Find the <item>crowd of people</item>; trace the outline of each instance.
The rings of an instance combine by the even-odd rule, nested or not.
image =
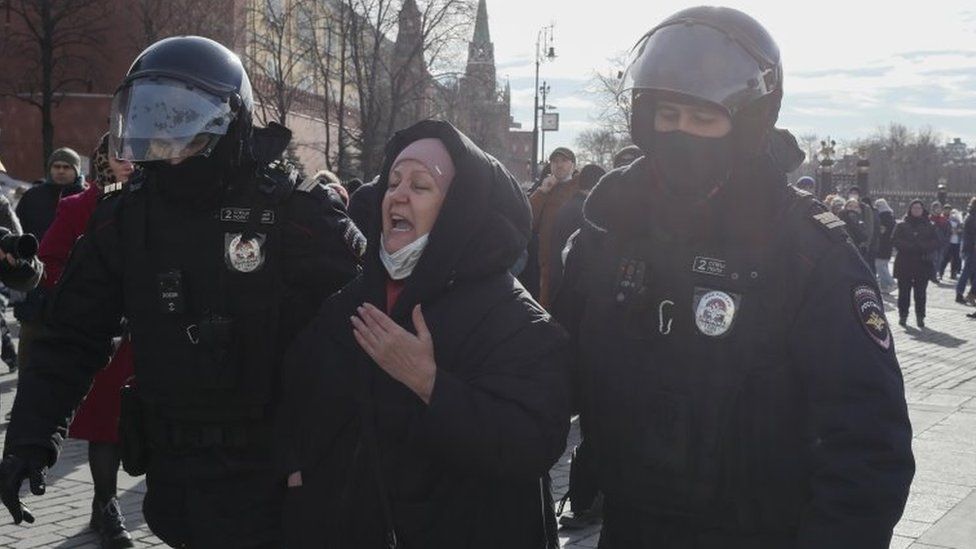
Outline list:
[[[976,259],[973,252],[976,242],[976,196],[970,199],[963,213],[950,205],[932,201],[928,210],[921,199],[913,200],[901,220],[896,220],[893,210],[885,199],[879,198],[872,203],[866,198],[861,198],[859,188],[853,185],[845,196],[830,193],[824,200],[831,212],[844,221],[846,230],[865,261],[875,272],[880,290],[889,294],[897,289],[897,303],[900,324],[906,327],[913,299],[917,328],[925,328],[927,293],[928,283],[941,284],[948,281],[955,287],[955,303],[976,307]],[[797,187],[811,191],[815,182],[809,176],[797,182]],[[976,313],[968,313],[968,317],[976,319]],[[894,255],[894,267],[892,276],[891,263]]]
[[[0,280],[24,292],[17,392],[0,467],[0,498],[17,524],[35,519],[19,495],[22,483],[43,496],[46,470],[55,463],[67,436],[88,440],[94,491],[90,524],[107,548],[133,547],[116,495],[117,468],[147,478],[143,512],[150,529],[169,546],[195,548],[557,548],[557,530],[603,521],[600,548],[829,547],[887,548],[906,501],[915,466],[903,384],[881,293],[897,288],[903,325],[913,291],[919,328],[924,326],[925,286],[948,266],[964,290],[975,269],[973,200],[965,221],[940,207],[932,217],[917,200],[899,224],[883,199],[872,203],[855,187],[823,204],[786,180],[803,158],[790,132],[775,127],[783,94],[783,67],[775,41],[756,19],[734,9],[700,6],[675,13],[641,37],[621,84],[633,105],[631,141],[608,166],[582,165],[566,146],[552,150],[544,176],[527,192],[501,164],[448,122],[426,120],[397,132],[386,146],[381,170],[370,183],[344,182],[328,171],[302,181],[280,159],[291,137],[283,126],[254,127],[251,84],[239,58],[217,42],[198,37],[172,37],[153,44],[135,60],[112,103],[112,126],[96,146],[86,187],[76,152],[59,148],[48,162],[49,180],[28,190],[16,208],[25,230],[40,238],[39,261],[0,254]],[[572,415],[579,416],[582,440],[574,452],[567,510],[558,521],[548,472],[564,450]]]

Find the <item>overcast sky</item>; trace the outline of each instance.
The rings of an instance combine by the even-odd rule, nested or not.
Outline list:
[[[785,97],[779,125],[800,134],[813,133],[842,140],[866,136],[892,121],[914,128],[929,126],[946,137],[963,137],[972,147],[976,142],[976,0],[939,0],[900,2],[871,0],[767,1],[726,1],[761,21],[779,43],[785,70]],[[557,60],[542,64],[541,76],[552,88],[550,101],[561,114],[561,131],[547,134],[546,151],[558,145],[573,145],[580,130],[592,124],[596,113],[585,87],[595,70],[608,71],[611,58],[629,50],[644,33],[671,13],[698,2],[619,0],[575,1],[567,0],[488,0],[487,5],[499,79],[511,79],[514,117],[528,130],[532,125],[535,40],[540,27],[554,22]]]

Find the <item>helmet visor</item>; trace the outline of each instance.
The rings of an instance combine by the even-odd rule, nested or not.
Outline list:
[[[117,157],[134,162],[165,160],[180,160],[194,156],[208,156],[222,135],[226,134],[235,115],[227,101],[198,87],[190,87],[177,80],[161,78],[156,79],[138,79],[118,91],[113,98],[111,112],[110,145]]]
[[[702,24],[683,22],[662,27],[649,33],[634,48],[620,87],[620,93],[634,90],[667,91],[686,95],[724,107],[732,116],[742,107],[772,92],[776,77],[774,66],[764,67],[734,38],[712,27]]]

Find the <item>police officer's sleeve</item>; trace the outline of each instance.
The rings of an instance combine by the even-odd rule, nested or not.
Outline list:
[[[797,548],[806,549],[830,547],[856,547],[860,549],[887,549],[893,528],[903,511],[915,466],[910,444],[912,437],[901,374],[883,305],[872,275],[849,243],[835,242],[813,266],[788,342],[791,356],[800,368],[807,400],[808,418],[806,434],[811,460],[810,498],[801,519]]]
[[[31,343],[30,363],[21,370],[11,422],[7,431],[5,451],[17,446],[36,446],[49,450],[52,464],[56,459],[73,413],[89,389],[94,375],[106,365],[111,349],[110,340],[118,331],[122,313],[121,261],[113,222],[100,217],[97,209],[88,230],[75,246],[58,287],[50,296],[39,333]]]
[[[571,386],[571,410],[573,414],[582,413],[584,408],[581,369],[578,358],[580,354],[577,347],[579,339],[579,327],[582,317],[584,303],[583,266],[585,255],[584,235],[581,229],[569,236],[563,252],[565,256],[563,276],[562,281],[551,307],[554,318],[562,325],[569,335],[570,344],[569,375]]]
[[[340,198],[320,185],[315,185],[309,190],[295,191],[289,203],[289,215],[282,230],[284,259],[283,280],[284,284],[283,319],[285,333],[293,336],[303,328],[318,310],[325,298],[335,293],[358,274],[361,256],[365,251],[365,239],[348,216]]]

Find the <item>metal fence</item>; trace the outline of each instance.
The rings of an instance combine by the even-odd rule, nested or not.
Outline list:
[[[909,205],[913,200],[918,199],[922,201],[925,205],[927,209],[932,202],[938,199],[936,190],[882,190],[880,191],[871,191],[871,199],[884,198],[892,209],[897,217],[903,216],[907,211]],[[968,193],[950,192],[946,194],[946,202],[951,205],[955,209],[965,213],[968,204],[973,195]]]

